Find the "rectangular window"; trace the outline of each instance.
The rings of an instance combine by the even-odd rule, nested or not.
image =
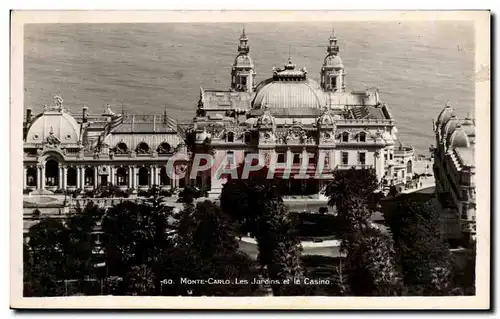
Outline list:
[[[285,154],[283,153],[278,153],[277,158],[277,163],[286,163]]]
[[[309,155],[309,165],[316,165],[317,163],[317,154],[315,153],[308,153]]]
[[[349,140],[349,134],[347,132],[343,132],[345,133],[342,133],[342,142],[348,142]]]
[[[297,153],[294,153],[293,156],[293,164],[300,164],[301,162],[301,154]]]
[[[342,157],[342,163],[343,165],[347,165],[348,163],[348,154],[349,156],[348,152],[343,152],[341,153]]]
[[[234,153],[233,151],[227,151],[226,156],[227,154],[227,161],[229,165],[233,165],[235,164],[235,160]]]
[[[336,84],[337,84],[336,76],[331,76],[330,79],[330,84],[332,89],[335,90],[336,90],[337,86]]]
[[[360,152],[359,155],[359,159],[358,157],[359,164],[364,165],[365,165],[366,161],[366,153],[364,152]]]
[[[359,134],[359,141],[362,142],[366,142],[366,133],[362,132]]]

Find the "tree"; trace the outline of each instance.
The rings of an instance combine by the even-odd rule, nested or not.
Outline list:
[[[398,274],[394,257],[395,255],[391,238],[383,234],[379,230],[372,228],[366,228],[351,234],[350,239],[342,241],[342,250],[347,251],[347,258],[348,282],[353,294],[357,296],[397,296],[402,294],[403,290],[403,286]]]
[[[338,216],[344,230],[342,240],[341,251],[345,252],[347,256],[346,268],[347,280],[343,281],[349,284],[348,288],[340,286],[345,294],[349,289],[354,295],[369,296],[396,296],[402,293],[402,285],[398,274],[395,260],[392,240],[373,227],[370,219],[374,209],[379,207],[378,202],[383,198],[376,191],[379,186],[374,169],[358,169],[352,168],[348,170],[334,170],[332,180],[325,189],[325,193],[329,198],[329,205],[336,207]]]
[[[325,187],[325,195],[329,197],[329,206],[338,206],[342,207],[344,205],[344,201],[350,197],[358,197],[366,201],[373,196],[374,192],[378,189],[379,183],[374,169],[360,169],[352,168],[348,170],[343,170],[337,169],[332,172],[332,181]]]
[[[127,273],[125,277],[125,285],[127,288],[127,294],[133,295],[146,296],[154,295],[154,291],[155,283],[156,279],[153,271],[150,266],[146,264],[132,266],[131,268]]]
[[[151,190],[151,196],[142,205],[126,201],[108,209],[102,223],[104,249],[106,255],[108,274],[124,278],[125,293],[138,295],[152,291],[156,294],[161,293],[161,278],[164,278],[164,272],[162,268],[164,252],[175,246],[170,232],[175,228],[172,208],[164,206],[164,197],[160,195],[160,190],[154,186]],[[129,290],[136,288],[140,290]],[[154,280],[149,276],[154,276]],[[153,286],[143,286],[149,284]]]
[[[397,248],[398,258],[401,264],[402,273],[405,285],[408,287],[409,295],[447,295],[452,288],[450,281],[452,259],[447,245],[441,240],[439,230],[439,220],[434,206],[431,201],[418,201],[405,197],[388,207],[387,221],[391,229]]]
[[[98,221],[100,221],[105,211],[90,201],[84,209],[78,207],[75,213],[71,214],[68,218],[65,229],[65,236],[66,241],[62,242],[62,246],[65,258],[65,267],[67,271],[66,275],[68,279],[76,279],[78,292],[88,294],[84,289],[85,285],[85,279],[96,276],[94,265],[95,261],[94,256],[95,241],[92,235],[95,230]]]
[[[25,296],[36,296],[40,297],[59,296],[67,294],[64,288],[63,280],[66,279],[66,273],[67,269],[65,268],[63,247],[62,243],[66,241],[65,237],[66,233],[64,226],[59,219],[49,218],[44,218],[37,224],[30,227],[28,234],[29,240],[28,244],[24,246],[24,261],[23,259],[25,288],[24,293]]]
[[[372,214],[372,208],[377,206],[372,203],[381,198],[374,193],[378,188],[379,184],[374,169],[358,169],[352,168],[348,170],[341,170],[337,169],[333,171],[333,176],[332,180],[325,188],[325,195],[329,197],[328,205],[336,207],[338,216],[343,228],[350,231],[354,229],[362,229],[370,226],[370,218]]]
[[[187,200],[179,222],[177,242],[175,248],[165,261],[164,266],[170,276],[177,278],[204,279],[224,279],[230,281],[216,284],[194,285],[179,285],[167,288],[170,293],[174,291],[180,294],[203,295],[229,296],[238,295],[252,295],[253,288],[250,284],[254,274],[252,267],[252,262],[248,256],[238,251],[238,245],[229,219],[216,204],[210,201],[206,201],[199,203],[195,206]],[[248,284],[238,284],[236,280],[248,279]]]
[[[288,211],[275,185],[260,178],[252,178],[248,180],[231,180],[224,185],[221,197],[221,206],[223,211],[242,223],[244,228],[256,238],[259,251],[259,261],[266,276],[281,283],[285,280],[292,282],[296,279],[300,280],[304,277],[300,262],[301,245],[296,233],[296,228],[291,219]],[[277,284],[272,286],[274,295],[295,294],[301,294],[297,290],[291,291],[286,291],[287,287]]]

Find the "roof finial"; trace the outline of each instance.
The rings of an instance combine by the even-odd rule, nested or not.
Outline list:
[[[445,102],[447,103],[444,105],[448,108],[452,107],[451,106],[451,102],[449,100]]]
[[[55,97],[54,95],[54,99],[56,106],[61,107],[62,107],[63,103],[63,100],[61,96],[60,95],[56,95]]]
[[[289,50],[288,59],[288,63],[291,64],[292,63],[291,56],[291,44],[289,44]]]
[[[243,26],[242,31],[242,37],[246,37],[245,30],[245,26]]]

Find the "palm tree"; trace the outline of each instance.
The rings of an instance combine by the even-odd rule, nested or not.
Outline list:
[[[396,268],[395,257],[391,238],[383,234],[378,230],[372,228],[368,228],[352,234],[348,240],[344,240],[342,244],[342,250],[347,251],[347,264],[349,283],[353,293],[356,295],[369,296],[397,296],[402,294],[403,290],[403,286]]]
[[[262,269],[266,270],[266,275],[271,279],[280,281],[289,280],[293,283],[295,279],[302,280],[303,272],[300,262],[300,255],[302,248],[288,211],[275,185],[266,182],[260,179],[252,180],[232,180],[224,185],[221,197],[221,208],[235,219],[243,223],[245,229],[255,236],[259,251],[259,259]],[[272,285],[274,295],[287,294],[281,285]]]
[[[135,295],[140,295],[144,296],[148,295],[152,295],[155,287],[155,278],[154,274],[152,270],[149,265],[144,264],[133,266],[127,274],[125,278],[128,294]]]

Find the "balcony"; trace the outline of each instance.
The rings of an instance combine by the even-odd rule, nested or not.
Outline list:
[[[373,169],[374,167],[373,165],[363,164],[339,164],[335,167],[339,169],[349,169],[353,168],[358,169]]]
[[[413,147],[409,147],[403,146],[404,147],[395,148],[394,151],[394,156],[397,157],[402,157],[404,158],[414,156],[414,151]]]

